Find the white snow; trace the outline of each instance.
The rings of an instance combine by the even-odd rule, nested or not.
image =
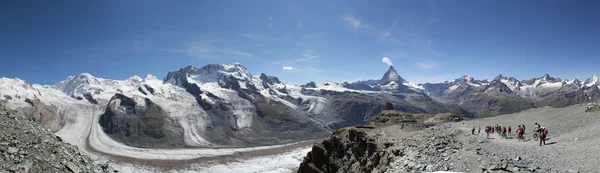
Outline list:
[[[382,89],[386,90],[390,90],[397,89],[398,88],[398,84],[394,81],[391,81],[390,83],[386,85],[382,85],[381,88]]]
[[[595,75],[592,76],[592,77],[586,80],[584,84],[586,87],[590,87],[594,85],[600,85],[600,81],[598,77]]]
[[[562,83],[560,82],[556,82],[554,83],[544,83],[539,86],[539,87],[544,88],[558,88],[562,87]]]
[[[315,85],[318,87],[314,88],[307,88],[305,89],[316,90],[326,90],[340,92],[344,92],[348,91],[348,92],[367,93],[378,93],[378,91],[373,91],[359,90],[349,89],[342,86],[341,84],[333,82],[327,82],[325,83]]]
[[[407,86],[412,89],[416,91],[421,91],[425,90],[425,88],[415,83],[410,82],[406,82],[402,84],[406,86]]]
[[[309,107],[308,112],[316,114],[321,113],[327,100],[326,99],[322,97],[312,96],[308,96],[301,93],[301,91],[302,87],[286,84],[289,94],[289,95],[295,99],[300,98],[305,102],[309,102]]]
[[[296,149],[283,153],[275,155],[254,157],[250,158],[241,158],[236,161],[222,164],[211,163],[205,164],[195,164],[188,168],[167,170],[166,172],[173,173],[258,173],[256,172],[265,173],[291,173],[293,169],[297,168],[303,158],[311,149],[310,147],[305,147]],[[154,168],[137,165],[125,164],[112,164],[112,166],[121,172],[127,173],[146,172],[164,172],[164,170],[158,170]]]
[[[458,88],[460,86],[458,85],[454,85],[450,87],[447,89],[450,91],[452,91]]]

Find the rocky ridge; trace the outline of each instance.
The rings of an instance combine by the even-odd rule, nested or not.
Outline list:
[[[109,163],[107,159],[92,160],[87,156],[80,152],[78,147],[63,142],[61,138],[55,135],[47,128],[32,119],[27,119],[16,111],[5,108],[0,102],[0,172],[71,172],[75,173],[84,172],[93,172],[97,173],[104,172],[116,172],[109,167]]]

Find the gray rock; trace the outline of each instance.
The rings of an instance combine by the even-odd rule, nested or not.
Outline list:
[[[18,152],[20,150],[18,148],[12,147],[8,147],[8,153],[10,154],[14,154]]]
[[[93,162],[93,164],[98,166],[102,168],[104,170],[106,170],[108,168],[109,164],[109,160],[106,158],[103,158],[99,159]]]
[[[426,167],[425,171],[429,172],[433,172],[434,170],[434,166],[433,165],[430,165],[426,166]]]
[[[81,169],[73,163],[72,162],[68,162],[66,163],[65,164],[65,165],[69,171],[73,172],[74,173],[80,173],[81,171]]]

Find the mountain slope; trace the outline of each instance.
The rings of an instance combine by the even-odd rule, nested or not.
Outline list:
[[[543,75],[542,77],[529,79],[520,81],[513,77],[506,77],[500,74],[490,82],[474,80],[468,74],[456,80],[442,83],[427,83],[422,85],[424,89],[423,92],[437,100],[448,103],[455,103],[479,116],[483,117],[515,112],[536,107],[550,106],[557,107],[562,107],[575,104],[591,102],[598,100],[599,90],[600,86],[595,75],[584,83],[577,80],[565,80],[553,77],[548,74]]]

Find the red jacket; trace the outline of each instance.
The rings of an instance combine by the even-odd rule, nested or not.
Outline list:
[[[548,130],[546,129],[545,128],[542,132],[542,135],[545,136],[548,134]]]

